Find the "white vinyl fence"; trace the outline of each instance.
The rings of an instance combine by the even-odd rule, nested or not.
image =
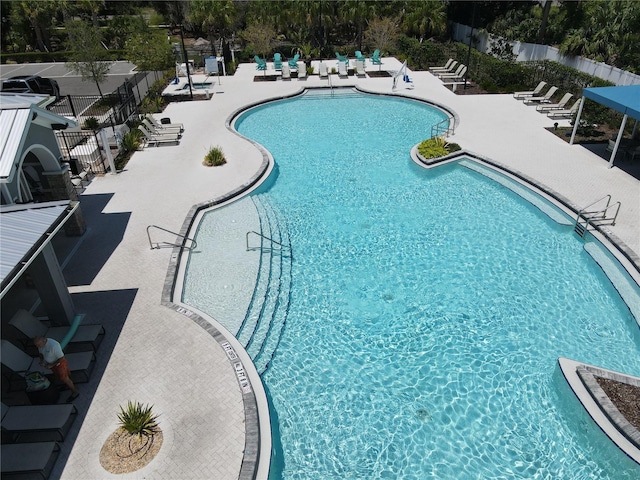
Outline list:
[[[587,58],[577,56],[573,57],[562,55],[557,48],[545,45],[526,43],[515,41],[510,43],[513,48],[513,52],[518,62],[545,60],[555,61],[564,65],[613,83],[619,86],[640,84],[640,76],[603,63],[594,61]],[[494,36],[474,29],[473,35],[478,41],[471,46],[483,53],[490,54]],[[471,27],[453,22],[452,27],[452,35],[454,40],[468,45]]]

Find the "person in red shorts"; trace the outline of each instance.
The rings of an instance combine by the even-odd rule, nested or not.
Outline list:
[[[65,357],[60,344],[54,339],[38,336],[33,339],[34,345],[38,348],[40,360],[40,365],[51,370],[55,376],[68,386],[72,394],[70,399],[75,399],[79,394],[74,384],[70,378],[70,372],[67,361]]]

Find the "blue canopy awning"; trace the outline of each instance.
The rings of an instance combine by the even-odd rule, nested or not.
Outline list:
[[[629,86],[614,86],[586,88],[583,91],[583,96],[627,115],[635,119],[640,120],[640,85],[631,85]]]

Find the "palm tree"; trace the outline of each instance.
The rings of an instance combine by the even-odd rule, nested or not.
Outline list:
[[[235,13],[235,4],[230,0],[194,0],[190,3],[186,17],[187,21],[200,26],[203,30],[207,32],[208,38],[211,43],[212,55],[216,55],[215,46],[216,37],[224,39],[227,34],[232,24]]]
[[[417,34],[421,39],[426,37],[439,36],[446,32],[447,25],[446,6],[444,2],[440,0],[429,0],[427,1],[413,1],[407,2],[403,24],[405,32],[409,35]]]

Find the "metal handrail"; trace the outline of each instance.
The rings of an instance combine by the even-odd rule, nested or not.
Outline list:
[[[255,231],[248,231],[246,234],[246,251],[247,251],[259,249],[262,247],[249,247],[249,235],[253,233],[253,234],[258,235],[258,236],[278,245],[282,248],[289,248],[289,250],[291,250],[291,246],[289,245],[285,245],[269,237]]]
[[[607,203],[605,207],[605,210],[609,208],[609,204],[611,200],[611,194],[609,194],[593,202],[579,211],[578,216],[584,215],[586,213],[597,213],[601,211],[593,212],[587,212],[586,210],[591,207],[595,205],[605,199],[607,199]]]
[[[449,115],[447,119],[444,119],[431,127],[431,137],[439,136],[441,131],[447,136],[455,133],[455,121],[454,117]],[[443,129],[444,122],[448,122],[449,126],[445,129]],[[454,125],[452,128],[451,125]]]
[[[150,225],[146,228],[150,246],[151,249],[169,248],[176,247],[186,248],[188,250],[192,250],[197,247],[197,242],[193,239],[186,236],[166,229],[155,225]],[[191,242],[191,245],[188,246],[184,244],[173,243],[167,242],[152,242],[150,232],[150,228],[155,228],[182,238]]]
[[[622,203],[618,201],[608,206],[604,209],[600,211],[588,212],[583,212],[582,215],[585,219],[586,217],[592,223],[612,220],[611,225],[615,225],[616,220]],[[607,211],[613,208],[617,207],[613,218],[606,218]],[[602,214],[600,219],[597,219],[595,215]]]

